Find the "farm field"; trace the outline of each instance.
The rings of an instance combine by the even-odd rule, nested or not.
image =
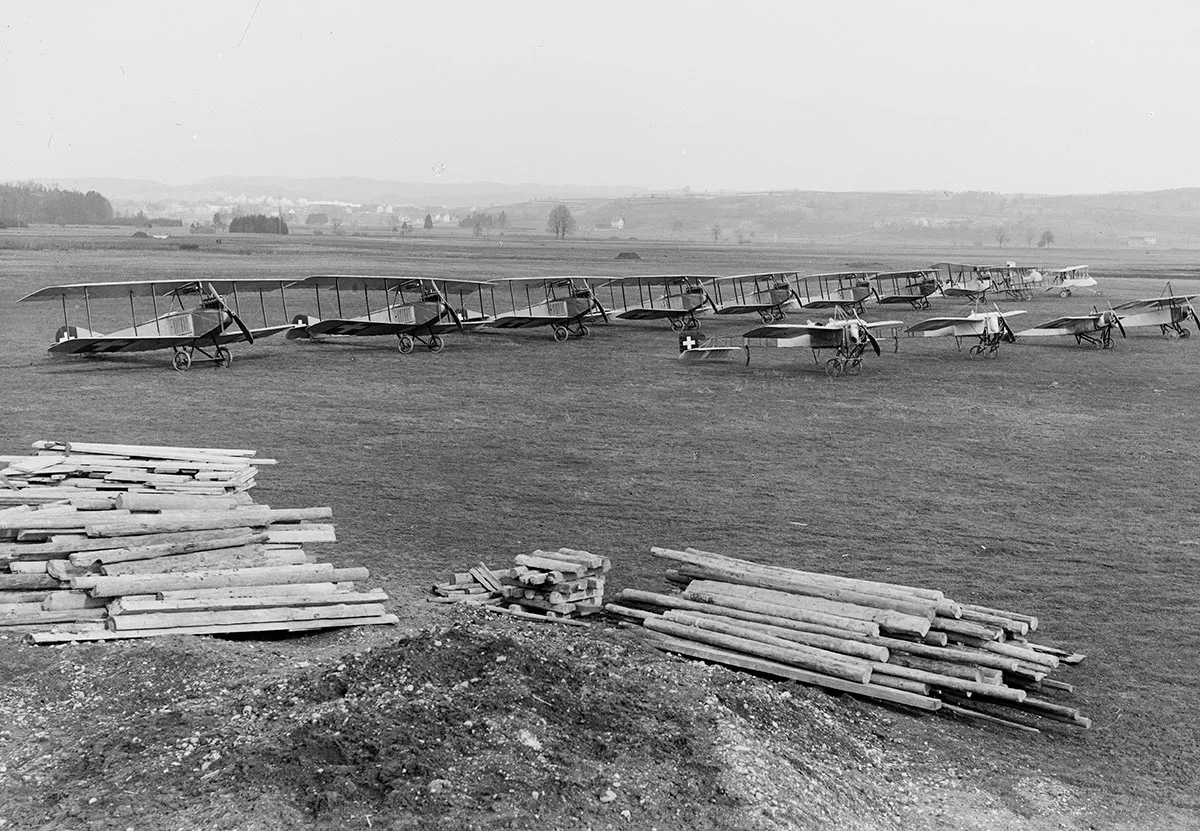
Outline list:
[[[406,240],[324,237],[200,240],[200,250],[113,233],[27,232],[0,235],[0,448],[17,453],[36,438],[253,448],[281,463],[261,471],[255,499],[276,506],[332,505],[340,542],[322,554],[338,565],[363,565],[389,594],[417,661],[423,631],[453,623],[465,649],[487,639],[488,619],[425,604],[428,585],[476,563],[503,564],[536,548],[578,547],[613,559],[608,588],[662,589],[665,564],[648,556],[650,546],[695,547],[772,564],[942,589],[954,599],[1037,614],[1040,640],[1088,654],[1064,676],[1094,728],[1029,735],[942,718],[924,718],[792,688],[796,700],[839,725],[831,730],[849,748],[859,735],[953,785],[908,791],[903,804],[831,806],[834,827],[926,828],[1200,828],[1200,731],[1195,716],[1200,678],[1200,527],[1195,504],[1200,485],[1200,336],[1167,340],[1155,330],[1133,330],[1109,352],[1077,347],[1071,338],[1004,345],[994,360],[971,360],[947,338],[886,340],[855,378],[828,379],[804,349],[755,351],[751,364],[678,362],[678,338],[663,322],[597,325],[589,339],[554,343],[546,330],[449,335],[444,353],[399,355],[388,338],[308,345],[277,338],[233,347],[234,367],[171,372],[167,352],[92,360],[51,359],[45,351],[62,319],[55,304],[16,304],[17,298],[49,284],[163,277],[299,277],[320,272],[475,278],[528,275],[672,273],[732,274],[784,268],[810,272],[917,267],[939,260],[1089,263],[1103,293],[999,303],[1028,311],[1015,328],[1107,303],[1158,295],[1170,279],[1176,292],[1200,292],[1193,252],[804,247],[474,239]],[[380,628],[271,642],[35,648],[0,639],[0,665],[18,668],[0,687],[0,775],[14,782],[8,807],[0,790],[0,828],[129,826],[102,785],[119,781],[119,771],[81,770],[53,758],[34,764],[45,786],[15,778],[36,744],[33,729],[1,717],[22,711],[15,702],[40,694],[63,731],[56,748],[105,747],[87,719],[60,713],[54,697],[72,665],[96,674],[126,670],[168,656],[184,690],[187,666],[245,672],[241,683],[271,684],[338,664],[341,654],[389,648],[397,633]],[[709,827],[808,828],[787,813],[753,813],[753,799],[728,784],[629,806],[632,820],[606,813],[564,785],[561,806],[543,820],[455,804],[440,814],[422,802],[426,825],[404,825],[413,805],[375,814],[378,827]],[[677,670],[689,684],[709,679],[734,700],[757,701],[745,683],[628,646],[616,629],[589,635],[612,676]],[[180,813],[179,804],[216,805],[215,791],[177,786],[181,804],[132,799],[142,827],[166,827],[211,815]],[[506,621],[492,626],[528,650],[540,636],[560,650],[570,634]],[[868,316],[916,320],[965,308],[943,298],[929,312],[867,305]],[[298,815],[320,826],[348,823],[366,798]],[[733,337],[753,327],[756,317],[701,321],[705,335]],[[798,735],[801,710],[771,699],[781,735]],[[897,791],[880,789],[870,768],[845,775],[884,802]],[[59,807],[91,787],[110,812]],[[199,715],[161,730],[173,738],[206,730]],[[136,687],[109,681],[103,697],[128,705]],[[227,815],[210,827],[289,827]],[[304,296],[288,294],[288,312],[308,311]],[[654,762],[685,781],[686,753],[677,766]],[[671,812],[692,802],[696,816],[686,823]],[[637,250],[642,261],[616,261],[621,250]]]

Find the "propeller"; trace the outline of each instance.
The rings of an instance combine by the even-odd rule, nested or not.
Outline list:
[[[1112,307],[1111,303],[1109,303],[1110,308],[1109,313],[1113,322],[1115,323],[1123,338],[1127,338],[1126,332],[1119,316]]]
[[[459,316],[452,306],[448,302],[443,299],[442,304],[444,312],[448,314],[450,318],[455,324],[460,333],[464,331],[463,325]]]
[[[718,308],[715,302],[708,293],[706,290],[704,293],[704,297],[711,307],[714,313],[719,313]]]
[[[253,333],[236,312],[228,306],[220,295],[214,294],[213,298],[223,312],[227,313],[245,337],[248,343],[253,344],[254,340]]]
[[[881,350],[877,340],[865,326],[862,330],[877,356],[881,356]]]
[[[1189,299],[1187,302],[1187,307],[1190,312],[1194,322],[1195,322],[1197,327],[1197,331],[1200,332],[1200,315],[1198,315],[1196,310]]]
[[[592,294],[592,306],[599,311],[605,323],[609,323],[609,318],[607,312],[593,292]]]
[[[1016,342],[1017,338],[1016,334],[1006,320],[1003,314],[999,309],[997,304],[993,304],[998,316],[998,321],[1004,333],[1004,338],[1007,342],[1012,343]]]

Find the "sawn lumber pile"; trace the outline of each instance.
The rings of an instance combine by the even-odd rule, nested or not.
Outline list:
[[[1084,656],[1032,642],[1028,635],[1039,627],[1035,616],[952,601],[940,591],[763,565],[689,548],[683,551],[653,547],[652,554],[680,564],[666,576],[685,589],[669,594],[625,589],[605,609],[640,622],[650,643],[665,651],[927,711],[943,711],[1033,731],[1041,718],[1088,728],[1090,720],[1055,699],[1073,691],[1071,685],[1049,677],[1056,669],[1080,662]]]
[[[493,607],[498,611],[553,620],[568,620],[594,614],[602,609],[605,575],[612,566],[609,559],[575,549],[561,548],[552,552],[537,550],[529,555],[517,555],[512,568],[494,570],[482,564],[465,572],[454,574],[450,581],[433,585],[434,602],[462,602]]]
[[[253,459],[254,451],[242,450],[37,442],[38,456],[0,457],[7,466],[0,474],[0,607],[0,628],[25,630],[33,643],[148,637],[158,635],[307,630],[398,621],[384,609],[385,592],[357,590],[355,584],[369,578],[366,568],[337,568],[304,551],[303,544],[336,541],[330,507],[278,509],[255,503],[246,491],[253,486],[255,465],[273,460]]]

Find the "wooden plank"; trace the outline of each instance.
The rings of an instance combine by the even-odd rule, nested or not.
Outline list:
[[[116,507],[138,512],[180,510],[203,510],[210,511],[231,509],[249,504],[252,500],[246,495],[204,496],[200,495],[147,493],[139,492],[126,492],[116,497]]]
[[[105,549],[87,552],[75,552],[70,555],[71,562],[80,566],[93,566],[98,563],[109,566],[114,564],[220,550],[235,549],[265,543],[268,537],[266,533],[252,533],[249,528],[237,528],[226,534],[216,535],[211,532],[195,532],[191,534],[173,535],[182,537],[181,541]],[[200,535],[199,540],[194,537]],[[230,533],[234,531],[243,533]]]
[[[303,583],[276,585],[236,586],[216,588],[188,589],[161,591],[154,594],[155,599],[170,600],[241,597],[253,597],[287,595],[304,595],[327,594],[352,590],[352,586],[330,582]]]
[[[72,588],[86,588],[92,596],[115,596],[194,588],[213,588],[233,586],[272,585],[331,581],[338,582],[337,571],[331,564],[306,564],[291,566],[231,569],[216,569],[166,574],[128,575],[111,577],[93,576],[72,579]]]
[[[107,565],[102,569],[105,576],[183,572],[219,568],[223,569],[246,567],[295,565],[307,563],[307,558],[303,552],[289,551],[269,552],[259,545],[249,546],[165,557]]]
[[[738,621],[738,626],[782,639],[833,652],[844,654],[855,658],[880,662],[889,661],[890,653],[886,647],[854,639],[848,639],[826,635],[798,631],[790,628],[748,621]],[[664,618],[686,625],[701,625],[706,621],[720,621],[720,617],[705,613],[690,612],[679,610],[671,610],[664,613]],[[723,618],[726,623],[730,622],[730,618]]]
[[[33,544],[0,544],[0,559],[7,554],[14,556],[42,557],[48,555],[69,554],[78,552],[159,544],[204,539],[216,539],[229,536],[250,534],[253,530],[248,527],[232,528],[190,532],[148,534],[135,537],[121,538],[104,538],[90,539],[85,536],[59,535],[52,536],[50,542]]]
[[[381,589],[363,592],[320,593],[312,595],[286,595],[213,597],[209,598],[160,600],[119,598],[107,604],[110,615],[135,615],[139,614],[289,608],[318,606],[357,605],[372,603],[381,604],[390,599]]]
[[[288,622],[326,620],[350,617],[372,617],[387,614],[381,603],[327,605],[303,608],[270,608],[168,613],[153,613],[109,616],[106,624],[110,630],[119,631],[124,629],[187,628],[236,625],[284,621]]]
[[[267,530],[269,541],[273,543],[311,543],[336,542],[336,533],[333,524],[303,523],[292,525],[270,525]]]
[[[485,564],[480,563],[468,572],[481,584],[489,591],[496,593],[501,592],[502,588],[499,580]]]
[[[528,568],[549,572],[557,572],[577,578],[585,576],[590,569],[579,563],[558,559],[553,559],[543,556],[537,556],[520,554],[513,558],[515,562]]]
[[[8,574],[0,573],[0,590],[20,590],[53,589],[60,588],[60,583],[48,574]]]
[[[108,614],[104,608],[89,608],[48,611],[39,608],[35,611],[23,614],[0,616],[0,627],[21,626],[38,626],[56,623],[86,620],[101,620]]]
[[[257,623],[234,624],[163,629],[134,629],[118,631],[92,628],[88,630],[37,632],[26,635],[28,643],[39,644],[64,643],[78,641],[97,641],[177,635],[215,635],[273,631],[286,631],[293,632],[367,625],[398,624],[399,618],[392,613],[377,616],[327,619],[307,621],[277,621]]]

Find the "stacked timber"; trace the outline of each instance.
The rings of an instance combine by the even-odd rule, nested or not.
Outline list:
[[[34,442],[32,455],[0,455],[0,506],[43,503],[74,499],[85,505],[101,507],[123,492],[211,496],[243,493],[253,487],[259,466],[275,464],[275,459],[258,458],[254,450],[214,448],[191,448],[55,441]]]
[[[456,573],[447,581],[434,584],[431,602],[462,603],[491,607],[495,610],[517,616],[567,622],[602,611],[605,576],[611,567],[611,560],[577,549],[561,548],[552,552],[537,550],[528,555],[516,555],[514,567],[494,570],[481,563],[468,571]]]
[[[1032,642],[1027,636],[1039,626],[1035,616],[953,601],[937,590],[768,566],[697,550],[651,549],[653,555],[680,564],[666,576],[684,590],[672,594],[625,589],[605,609],[640,623],[649,642],[661,650],[927,711],[942,711],[1037,732],[1037,717],[1087,728],[1091,722],[1076,709],[1052,699],[1073,690],[1071,685],[1049,677],[1055,670],[1079,662],[1084,656]]]
[[[141,487],[123,490],[106,487],[104,477],[86,477],[99,485],[90,491],[82,481],[66,485],[29,475],[11,492],[28,499],[25,503],[0,508],[0,627],[26,630],[32,643],[147,637],[161,635],[305,630],[397,621],[382,605],[388,598],[381,590],[361,591],[355,585],[369,578],[366,568],[337,568],[304,551],[303,544],[337,541],[329,507],[278,509],[254,503],[247,492],[254,477],[222,480],[221,493],[153,492]],[[119,446],[125,459],[182,460],[203,473],[207,460],[234,458],[228,450],[71,444],[68,456]],[[71,496],[43,501],[39,495],[70,490]]]

